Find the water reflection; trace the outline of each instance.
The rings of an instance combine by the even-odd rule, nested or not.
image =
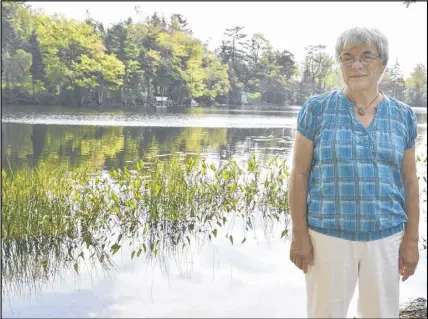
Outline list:
[[[158,157],[163,161],[168,161],[170,157],[165,155],[177,153],[199,153],[216,161],[232,160],[246,160],[252,152],[263,158],[278,155],[280,160],[289,158],[295,132],[295,120],[298,108],[287,111],[261,111],[195,108],[188,110],[178,110],[173,113],[166,111],[144,114],[137,112],[120,112],[100,113],[83,111],[77,114],[73,111],[56,110],[56,115],[52,116],[42,110],[35,110],[30,116],[17,112],[6,114],[3,119],[2,128],[2,157],[3,167],[9,166],[15,170],[31,166],[39,166],[43,164],[67,167],[71,169],[86,166],[108,170],[123,167],[129,162]],[[418,152],[424,152],[427,136],[427,109],[417,111],[418,127],[418,135],[417,142]],[[13,271],[13,266],[19,265],[10,263],[8,270]],[[58,250],[48,247],[47,251],[53,253]],[[14,252],[13,247],[9,250],[4,250],[3,253]],[[97,123],[97,125],[79,125],[83,123]],[[40,249],[33,244],[34,249]],[[29,278],[36,275],[30,274]]]
[[[291,138],[295,130],[291,128],[211,128],[139,127],[109,127],[27,124],[3,123],[2,130],[2,163],[9,163],[13,169],[17,169],[28,166],[36,166],[44,162],[57,165],[64,165],[71,168],[84,166],[101,167],[108,169],[122,167],[129,161],[133,162],[142,159],[174,153],[200,153],[218,160],[227,160],[235,156],[245,158],[251,153],[267,155],[274,155],[278,154],[280,158],[284,158],[288,155],[292,142]]]
[[[79,167],[86,165],[98,168],[103,167],[107,169],[122,167],[126,162],[175,153],[200,153],[215,160],[246,159],[250,153],[267,156],[278,155],[280,159],[285,159],[290,153],[293,138],[298,107],[292,107],[286,110],[256,110],[201,108],[122,112],[124,111],[101,112],[57,108],[53,111],[38,106],[29,112],[18,107],[4,111],[2,122],[2,162],[15,169],[25,166],[36,166],[43,162],[70,167]],[[418,151],[422,152],[426,143],[427,109],[415,109],[417,115],[419,135],[417,139]]]

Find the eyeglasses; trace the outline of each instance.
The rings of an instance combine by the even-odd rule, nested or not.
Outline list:
[[[349,55],[340,58],[341,63],[347,66],[352,66],[356,60],[355,57]],[[373,57],[373,56],[368,55],[364,55],[359,60],[363,65],[367,65],[371,63],[376,59],[380,57],[380,56]]]

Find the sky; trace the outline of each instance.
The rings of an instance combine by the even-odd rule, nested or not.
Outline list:
[[[135,1],[101,2],[84,1],[62,2],[36,2],[28,1],[31,7],[43,10],[47,14],[60,13],[66,17],[81,20],[85,19],[87,10],[94,19],[100,21],[107,27],[131,16],[136,22],[156,12],[168,19],[172,13],[181,13],[187,20],[188,24],[193,31],[194,36],[204,42],[209,41],[211,50],[217,48],[224,38],[225,28],[241,25],[250,38],[255,31],[265,35],[275,49],[285,49],[293,53],[299,63],[304,59],[306,46],[321,44],[326,45],[326,52],[333,55],[336,39],[342,31],[355,26],[375,27],[382,31],[389,39],[390,51],[390,59],[389,66],[393,66],[397,57],[405,76],[408,76],[417,63],[427,64],[427,2],[412,3],[408,9],[401,1],[395,2],[257,2],[233,2],[229,1],[219,2],[139,2]],[[138,15],[134,9],[137,6],[141,7]]]

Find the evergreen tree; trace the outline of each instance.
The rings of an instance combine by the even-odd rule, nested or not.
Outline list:
[[[37,37],[35,30],[34,30],[30,37],[28,43],[27,52],[31,53],[32,57],[32,62],[30,70],[32,77],[32,93],[34,98],[35,90],[35,85],[37,81],[45,82],[46,73],[45,70],[45,66],[43,62],[42,55]]]

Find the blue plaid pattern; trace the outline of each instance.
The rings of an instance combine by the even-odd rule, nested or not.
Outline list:
[[[400,171],[404,150],[414,147],[417,134],[416,116],[409,106],[395,99],[385,96],[377,108],[376,115],[368,128],[364,128],[353,112],[353,105],[341,90],[309,98],[301,108],[297,118],[297,130],[314,143],[314,152],[310,177],[308,182],[307,215],[309,228],[325,234],[349,240],[364,241],[380,239],[401,231],[407,219],[405,211],[405,195]]]

